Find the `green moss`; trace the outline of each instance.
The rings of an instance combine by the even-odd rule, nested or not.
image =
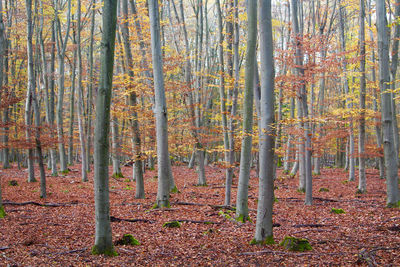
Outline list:
[[[4,218],[6,215],[6,213],[3,206],[1,204],[0,209],[0,218]]]
[[[290,173],[290,171],[288,170],[284,170],[282,173],[286,175]]]
[[[278,157],[277,166],[279,168],[283,166],[281,157]]]
[[[167,208],[170,208],[171,207],[169,202],[168,200],[165,204],[164,202],[166,201],[157,201],[152,207],[151,209]]]
[[[179,228],[181,227],[181,223],[178,221],[170,221],[172,222],[167,222],[163,224],[163,227],[170,228]]]
[[[275,196],[274,199],[274,203],[278,203],[279,201]]]
[[[118,254],[115,250],[113,246],[107,248],[103,250],[100,250],[98,246],[96,245],[95,244],[92,248],[91,253],[93,255],[102,255],[102,254],[106,256],[112,257],[114,256],[118,256]]]
[[[271,235],[272,236],[267,236],[264,240],[258,241],[256,239],[252,239],[250,242],[250,245],[272,245],[277,243],[274,240],[273,236]]]
[[[343,183],[341,184],[346,184],[350,181],[347,180],[345,180],[341,182]]]
[[[199,187],[207,187],[208,186],[206,182],[205,184],[197,184],[194,186]]]
[[[245,223],[247,221],[252,222],[251,218],[248,216],[246,217],[242,214],[238,216],[234,219],[238,222]]]
[[[343,209],[339,208],[340,209],[334,208],[332,208],[331,211],[332,213],[339,214],[344,214],[345,212]]]
[[[387,208],[399,208],[400,206],[400,201],[396,202],[398,203],[389,203],[387,204]]]
[[[128,183],[131,182],[129,178],[128,178],[123,181]]]
[[[312,248],[310,244],[307,239],[291,237],[292,236],[286,236],[282,242],[278,245],[282,246],[291,251],[298,251],[300,252],[312,250]]]
[[[61,171],[61,174],[65,175],[69,173],[69,170],[67,169],[63,171]]]
[[[133,188],[128,185],[123,189],[128,190],[132,190]]]
[[[357,188],[356,194],[364,194],[365,192],[365,191],[358,189]]]
[[[299,193],[305,193],[305,188],[298,188],[297,191]]]
[[[319,190],[319,192],[329,192],[329,189],[327,188],[321,187]]]
[[[320,172],[312,172],[313,177],[314,176],[317,176],[321,174]]]
[[[171,189],[170,192],[173,193],[180,193],[180,192],[176,186],[173,186],[175,187]]]
[[[203,235],[208,235],[218,231],[218,230],[211,228],[209,229],[204,232],[203,231]]]
[[[18,182],[15,180],[10,180],[8,183],[9,186],[18,186]]]
[[[123,237],[115,242],[115,245],[126,245],[137,246],[141,244],[141,243],[130,234],[124,234]]]
[[[117,179],[120,178],[124,178],[124,176],[120,171],[119,173],[115,173],[111,176]]]

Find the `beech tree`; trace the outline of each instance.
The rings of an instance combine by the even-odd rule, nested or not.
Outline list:
[[[109,149],[110,113],[111,96],[113,75],[114,55],[117,14],[117,5],[118,1],[112,0],[104,0],[102,19],[102,28],[103,30],[101,44],[101,66],[98,93],[96,99],[96,114],[94,143],[94,182],[95,204],[95,219],[96,223],[95,236],[95,243],[92,249],[92,254],[103,254],[111,256],[116,255],[113,246],[109,210],[109,178],[108,171]]]
[[[274,119],[275,115],[274,108],[274,70],[273,47],[272,32],[271,9],[271,0],[259,0],[259,12],[260,60],[261,64],[260,71],[261,93],[260,104],[259,157],[260,164],[259,179],[259,191],[256,227],[254,241],[258,243],[265,243],[269,244],[274,243],[273,235],[272,211],[274,200],[274,174],[275,170],[274,141],[275,128]]]
[[[248,211],[248,185],[250,176],[251,158],[253,123],[253,93],[256,58],[257,28],[257,0],[249,0],[247,4],[247,15],[248,19],[247,26],[248,31],[246,55],[245,76],[245,85],[243,111],[243,129],[242,144],[240,162],[240,167],[238,187],[236,207],[236,217],[238,221],[246,222],[249,218]]]
[[[160,37],[160,30],[159,7],[157,0],[150,0],[149,3],[150,30],[151,30],[151,43],[154,81],[155,101],[154,111],[156,120],[157,157],[158,167],[158,186],[156,202],[154,207],[169,207],[169,194],[170,184],[173,179],[170,169],[170,161],[168,147],[168,140],[167,109],[165,95],[164,81],[162,65],[162,55]]]
[[[396,149],[394,141],[393,126],[393,117],[392,102],[390,90],[389,49],[389,42],[388,25],[386,15],[386,6],[384,0],[376,0],[376,22],[378,37],[379,76],[379,86],[381,93],[381,99],[383,134],[384,155],[386,171],[387,197],[387,207],[393,207],[398,206],[399,197],[398,180],[398,162]]]

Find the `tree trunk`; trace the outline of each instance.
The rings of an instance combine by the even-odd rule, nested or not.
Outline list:
[[[259,243],[266,243],[270,244],[274,243],[273,238],[273,226],[272,217],[274,198],[274,177],[275,167],[274,144],[275,135],[274,108],[274,70],[273,47],[272,31],[271,10],[271,0],[259,0],[260,42],[261,80],[261,106],[259,140],[259,158],[260,162],[259,185],[259,192],[256,227],[254,240]]]
[[[111,122],[112,146],[112,161],[113,171],[112,175],[113,177],[118,178],[123,177],[120,166],[120,159],[119,152],[120,148],[119,139],[119,133],[118,120],[115,115],[114,115]]]
[[[154,110],[156,119],[157,158],[158,164],[158,188],[155,207],[169,207],[170,165],[170,161],[168,148],[167,109],[165,96],[164,81],[162,65],[162,59],[160,37],[160,31],[159,8],[157,0],[149,0],[150,29],[151,33],[151,46],[152,52],[153,72],[155,96],[155,106]]]
[[[364,0],[360,0],[360,30],[359,34],[360,44],[360,57],[361,55],[360,64],[360,70],[361,74],[360,81],[360,107],[359,130],[358,150],[359,154],[359,179],[358,192],[362,193],[366,193],[366,185],[365,162],[365,113],[366,105],[365,107],[366,89],[365,58],[366,51],[365,44],[365,11]]]
[[[386,16],[385,0],[376,0],[376,7],[378,42],[379,70],[379,83],[381,94],[382,121],[383,127],[384,158],[385,158],[387,193],[387,205],[390,207],[398,206],[399,197],[398,180],[398,159],[393,155],[397,155],[394,140],[393,129],[392,102],[389,84],[390,84],[389,55],[389,41],[388,26]]]
[[[144,188],[143,175],[141,153],[141,142],[137,111],[137,96],[135,92],[132,87],[129,87],[129,91],[131,91],[129,97],[129,103],[132,108],[132,114],[131,125],[133,137],[133,144],[134,162],[135,162],[133,166],[134,170],[134,178],[136,182],[136,198],[144,198]],[[124,45],[124,49],[125,61],[127,65],[126,69],[129,76],[132,80],[134,78],[131,49],[130,44],[129,35],[128,12],[128,4],[127,0],[122,0],[122,13],[125,19],[125,22],[121,24],[121,29]]]
[[[104,2],[102,19],[103,17],[102,29],[103,29],[101,45],[101,63],[99,87],[96,102],[96,115],[95,134],[94,139],[95,143],[94,148],[94,180],[95,202],[96,232],[95,230],[95,244],[92,250],[92,254],[103,254],[112,256],[117,255],[113,247],[110,220],[109,193],[108,161],[109,155],[109,140],[110,118],[110,107],[112,86],[116,25],[117,18],[116,14],[117,8],[117,1],[111,0],[105,0]]]
[[[82,83],[82,64],[81,41],[81,0],[77,0],[78,3],[77,8],[77,62],[78,68],[77,79],[78,103],[77,101],[78,119],[79,134],[81,149],[81,169],[82,181],[84,182],[88,181],[87,173],[88,173],[87,169],[88,161],[86,150],[86,143],[85,128],[83,124],[84,110],[83,90]]]
[[[245,84],[243,114],[243,133],[241,150],[239,178],[238,187],[236,207],[236,219],[243,222],[249,219],[248,210],[248,186],[250,174],[252,141],[253,125],[253,97],[254,75],[256,60],[257,27],[257,0],[249,0],[247,5],[248,23],[247,30],[248,28],[245,74]]]
[[[58,17],[55,18],[56,22],[56,41],[58,53],[58,66],[59,70],[58,72],[59,76],[58,81],[58,90],[57,113],[56,119],[57,123],[57,134],[59,145],[60,169],[61,172],[64,173],[68,172],[67,165],[67,160],[65,150],[64,141],[63,118],[63,109],[64,89],[65,85],[64,82],[65,76],[64,72],[65,64],[65,54],[67,46],[69,35],[71,16],[71,0],[68,0],[67,22],[66,27],[66,33],[63,41],[61,35],[61,23]],[[55,0],[55,14],[58,14],[58,0]]]

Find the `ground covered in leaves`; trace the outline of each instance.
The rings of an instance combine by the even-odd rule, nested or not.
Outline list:
[[[348,182],[346,173],[340,169],[324,169],[321,176],[314,176],[314,206],[304,206],[304,194],[297,191],[298,180],[278,173],[275,190],[277,201],[274,207],[274,238],[277,243],[290,236],[308,239],[312,247],[311,251],[297,252],[289,251],[278,245],[258,246],[249,244],[254,235],[258,189],[258,180],[253,170],[249,188],[249,205],[252,222],[238,223],[233,220],[234,213],[228,208],[221,207],[224,197],[224,170],[218,167],[207,167],[208,187],[195,187],[197,179],[195,171],[183,166],[173,166],[173,172],[180,192],[171,195],[171,208],[162,210],[152,210],[157,190],[157,175],[155,171],[146,171],[145,176],[146,199],[140,200],[134,198],[135,184],[129,180],[132,172],[130,167],[122,168],[126,178],[110,179],[110,194],[113,238],[116,242],[126,234],[131,234],[141,245],[116,245],[117,257],[92,256],[90,252],[94,241],[94,218],[93,173],[89,174],[90,181],[86,183],[80,182],[80,166],[70,166],[71,171],[64,176],[55,177],[47,176],[48,196],[46,200],[39,199],[39,183],[26,183],[27,172],[16,168],[0,171],[1,183],[7,217],[0,219],[0,266],[82,266],[102,265],[117,266],[138,265],[143,266],[154,265],[158,266],[191,265],[241,266],[256,265],[266,266],[285,265],[325,265],[400,266],[400,210],[385,208],[385,181],[380,179],[376,170],[368,169],[367,174],[367,193],[362,195],[356,194],[357,182]],[[165,222],[180,221],[180,227],[163,227]],[[236,203],[237,178],[234,178],[233,203]],[[331,209],[341,209],[345,212],[334,213]]]

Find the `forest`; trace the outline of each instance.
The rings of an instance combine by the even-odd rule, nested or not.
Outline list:
[[[256,266],[300,265],[331,266],[395,266],[400,264],[400,225],[398,96],[400,83],[397,75],[400,33],[400,0],[118,0],[0,0],[0,265],[11,266],[171,266],[175,265]]]

